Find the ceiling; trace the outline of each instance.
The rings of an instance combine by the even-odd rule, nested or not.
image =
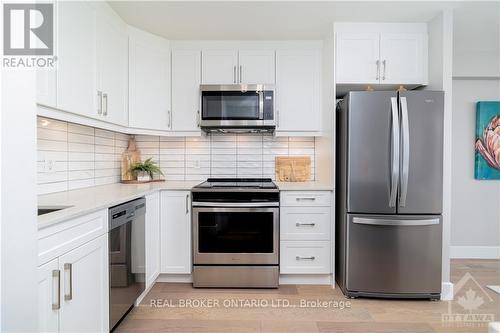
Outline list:
[[[313,39],[323,39],[331,31],[332,23],[343,21],[388,22],[427,22],[445,8],[457,6],[458,2],[418,1],[386,2],[350,2],[277,1],[224,1],[220,2],[204,1],[195,2],[191,1],[111,1],[110,4],[119,15],[130,25],[170,39],[205,40],[213,39],[222,40],[234,40]]]

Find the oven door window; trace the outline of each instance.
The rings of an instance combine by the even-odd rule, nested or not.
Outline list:
[[[273,243],[274,237],[273,218],[273,212],[199,212],[198,221],[198,249],[199,253],[274,253]]]
[[[202,93],[202,118],[205,120],[260,120],[259,98],[259,94],[254,91],[245,92],[235,91],[211,91]]]

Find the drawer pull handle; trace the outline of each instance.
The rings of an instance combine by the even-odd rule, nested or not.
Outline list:
[[[309,226],[314,227],[315,225],[315,223],[296,223],[296,227],[307,226]]]
[[[304,197],[300,198],[296,198],[296,201],[314,201],[317,199],[314,197]]]
[[[302,260],[315,260],[315,256],[306,257],[296,256],[296,259],[297,261]]]
[[[69,293],[65,293],[64,298],[64,300],[68,301],[73,299],[73,290],[72,286],[73,282],[72,280],[73,280],[72,274],[73,276],[72,268],[72,264],[70,263],[65,263],[64,265],[64,269],[65,271],[69,271]]]
[[[52,307],[53,310],[57,310],[60,309],[61,304],[60,303],[61,284],[60,277],[60,270],[53,270],[52,273],[53,280],[55,280],[57,285],[57,299],[55,300],[53,300]]]

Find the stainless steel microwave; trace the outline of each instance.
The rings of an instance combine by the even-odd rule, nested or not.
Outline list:
[[[274,85],[252,84],[232,84],[228,85],[200,85],[201,99],[201,116],[200,127],[206,131],[229,132],[269,132],[274,131],[276,125],[274,101],[275,97]]]

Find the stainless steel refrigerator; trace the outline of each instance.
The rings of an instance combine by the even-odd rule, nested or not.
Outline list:
[[[351,297],[425,298],[436,299],[440,297],[441,287],[442,219],[443,121],[444,93],[440,91],[378,91],[374,92],[350,92],[338,105],[337,113],[336,176],[336,281],[346,296]]]

